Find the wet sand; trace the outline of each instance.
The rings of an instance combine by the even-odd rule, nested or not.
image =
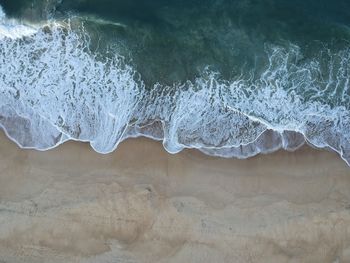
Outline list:
[[[289,263],[314,262],[321,263],[350,262],[350,169],[336,154],[305,147],[293,153],[281,151],[270,155],[262,155],[246,160],[211,158],[196,151],[188,150],[176,155],[167,154],[159,143],[145,139],[135,139],[124,142],[113,154],[101,155],[93,152],[87,144],[72,142],[66,143],[51,151],[43,152],[20,149],[1,133],[0,140],[0,263],[31,262],[35,263],[66,262],[114,263],[119,262],[188,262]]]

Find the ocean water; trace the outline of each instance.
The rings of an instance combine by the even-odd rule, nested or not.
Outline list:
[[[106,153],[113,151],[125,138],[143,136],[162,141],[167,152],[176,153],[186,148],[195,148],[209,155],[244,158],[281,149],[294,150],[306,143],[312,146],[336,151],[349,165],[350,156],[350,1],[344,0],[297,0],[293,1],[273,0],[149,0],[0,0],[0,124],[10,138],[23,148],[47,150],[69,140],[88,141],[97,152]]]

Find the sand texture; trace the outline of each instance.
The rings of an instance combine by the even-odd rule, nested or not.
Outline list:
[[[20,149],[1,134],[0,141],[0,263],[30,262],[34,263],[69,262],[114,263],[120,262],[173,263],[237,262],[242,263],[300,263],[304,262],[327,263],[350,262],[350,168],[334,153],[305,148],[293,153],[283,152],[255,157],[249,160],[219,159],[206,156],[196,151],[188,150],[176,155],[167,154],[159,143],[144,139],[127,140],[111,155],[101,155],[93,152],[87,144],[73,142],[67,143],[51,151],[43,152]]]

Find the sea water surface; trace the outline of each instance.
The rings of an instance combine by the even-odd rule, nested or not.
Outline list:
[[[350,0],[297,0],[291,1],[273,0],[53,0],[0,0],[0,124],[10,138],[23,148],[50,149],[68,140],[88,141],[97,152],[106,153],[115,150],[119,143],[129,137],[145,136],[162,141],[166,150],[174,154],[185,148],[195,148],[207,154],[218,156],[244,158],[281,149],[294,150],[307,143],[315,147],[335,150],[349,165],[350,156]]]

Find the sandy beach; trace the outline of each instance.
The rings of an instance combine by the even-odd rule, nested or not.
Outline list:
[[[66,143],[55,149],[45,152],[20,149],[1,133],[0,141],[0,263],[31,262],[35,263],[74,262],[114,263],[119,262],[195,262],[300,263],[304,262],[331,263],[350,262],[350,169],[336,154],[306,147],[292,153],[282,151],[269,155],[262,155],[246,160],[212,158],[190,149],[176,155],[166,153],[160,143],[145,139],[126,140],[113,154],[105,155],[96,154],[87,144],[72,142]]]

